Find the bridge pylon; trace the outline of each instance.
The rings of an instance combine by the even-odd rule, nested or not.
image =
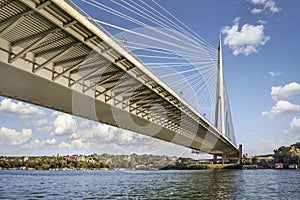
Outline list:
[[[218,56],[218,63],[217,82],[216,96],[215,115],[215,127],[219,128],[220,132],[225,136],[226,131],[225,104],[225,91],[224,74],[223,69],[222,50],[222,41],[221,32],[219,36]],[[215,165],[217,162],[217,156],[219,155],[214,155],[213,161]],[[222,155],[222,161],[223,165],[226,159],[226,155]]]
[[[223,66],[222,55],[222,42],[221,33],[219,37],[218,57],[218,67],[217,84],[217,88],[216,93],[217,91],[216,98],[215,117],[215,126],[218,127],[219,127],[219,122],[220,124],[220,130],[223,135],[225,135],[226,128],[225,123],[225,97],[224,78]]]

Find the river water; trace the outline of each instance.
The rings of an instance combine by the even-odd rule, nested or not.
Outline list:
[[[202,171],[0,171],[0,199],[100,199],[289,199],[300,199],[300,170],[204,170]]]

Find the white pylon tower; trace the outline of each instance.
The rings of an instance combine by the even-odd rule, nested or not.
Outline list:
[[[224,96],[225,98],[224,81],[223,67],[222,60],[222,44],[221,33],[219,37],[218,57],[218,65],[217,84],[216,104],[215,115],[215,126],[218,127],[219,127],[219,118],[220,120],[220,125],[221,125],[220,129],[222,134],[225,135],[225,103]]]

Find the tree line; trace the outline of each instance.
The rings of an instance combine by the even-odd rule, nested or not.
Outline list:
[[[252,162],[251,164],[255,164],[260,166],[264,168],[273,168],[276,162],[277,163],[283,163],[283,167],[288,169],[289,165],[297,164],[296,165],[300,166],[300,142],[298,142],[289,146],[282,146],[277,149],[273,150],[274,154],[272,155],[264,156],[268,159],[262,159],[262,156],[257,156],[253,157]]]
[[[0,156],[0,169],[39,169],[43,170],[56,169],[122,169],[138,169],[142,170],[151,168],[152,169],[158,169],[175,162],[176,158],[174,157],[151,155],[140,155],[136,154],[126,155],[116,155],[104,153],[100,155],[96,154],[86,156],[82,155],[50,156],[32,156],[14,157]]]

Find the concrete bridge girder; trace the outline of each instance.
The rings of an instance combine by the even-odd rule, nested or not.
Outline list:
[[[17,2],[11,2],[11,16],[5,16],[8,12],[0,12],[1,19],[8,19],[0,23],[9,25],[1,26],[0,42],[1,46],[0,53],[0,95],[24,101],[108,124],[192,148],[201,149],[212,154],[230,154],[239,150],[211,124],[166,85],[144,67],[138,58],[124,50],[106,31],[90,22],[76,10],[64,1],[56,0],[49,0],[39,4],[32,0],[21,0]],[[127,102],[115,103],[122,100],[121,96],[114,96],[113,89],[117,85],[124,82],[131,84],[135,83],[145,89],[138,91],[142,94],[148,91],[160,102],[168,109],[180,113],[180,121],[175,117],[168,117],[169,122],[161,125],[147,119],[146,107],[152,103],[141,101],[139,108],[135,105],[122,106]],[[112,73],[106,77],[101,73],[102,78],[94,83],[89,80],[97,68],[97,62],[88,67],[84,56],[95,54],[99,57],[99,68],[104,68],[106,73]],[[146,131],[145,127],[149,124],[159,131],[154,135]],[[22,31],[21,27],[30,26],[35,23],[36,29],[29,31]],[[140,126],[129,125],[121,122],[128,120],[129,117]],[[15,23],[13,19],[21,16],[23,17]],[[46,32],[47,37],[41,38],[42,32]],[[137,110],[140,115],[135,114],[129,110]],[[115,119],[114,112],[118,112],[118,120]],[[156,121],[160,116],[156,113]],[[121,78],[126,75],[126,80]],[[211,141],[206,140],[210,137]],[[68,42],[62,44],[62,41]],[[30,20],[26,19],[30,16]]]

